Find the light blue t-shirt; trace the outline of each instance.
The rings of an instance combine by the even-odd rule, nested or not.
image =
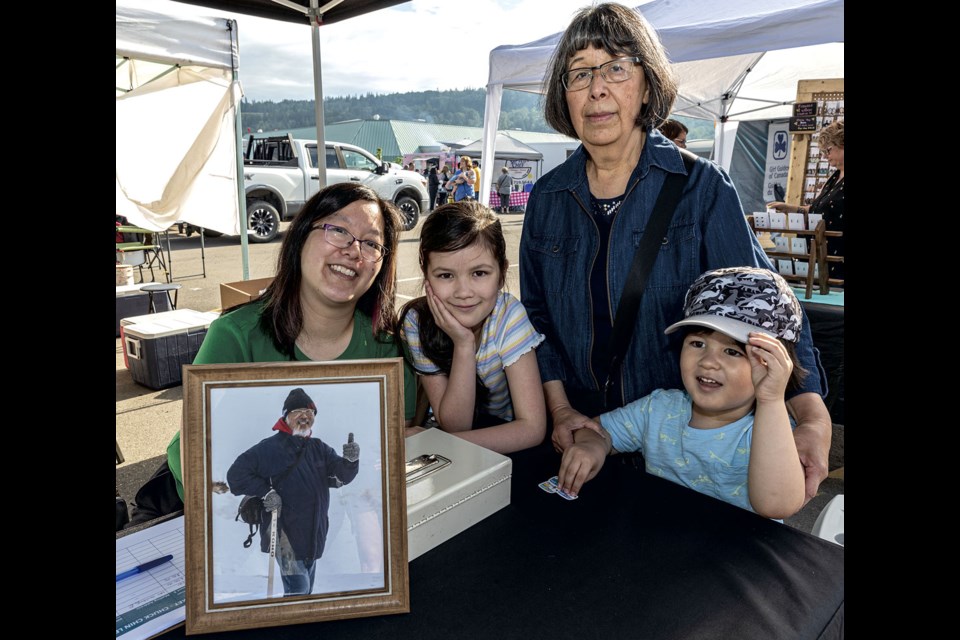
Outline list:
[[[685,391],[660,389],[623,407],[601,415],[600,422],[611,436],[613,448],[621,452],[642,452],[647,472],[751,511],[747,485],[749,460],[754,420],[753,412],[726,426],[714,429],[700,429],[689,426],[692,413],[692,401]]]

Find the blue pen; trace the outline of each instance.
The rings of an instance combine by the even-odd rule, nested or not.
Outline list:
[[[116,582],[118,582],[125,578],[136,575],[140,573],[145,572],[160,565],[172,560],[173,556],[171,555],[167,555],[162,557],[152,560],[116,575]]]

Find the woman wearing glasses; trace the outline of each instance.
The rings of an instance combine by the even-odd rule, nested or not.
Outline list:
[[[679,345],[663,333],[667,326],[683,316],[684,293],[700,274],[710,269],[735,266],[772,267],[747,224],[736,192],[726,172],[706,160],[695,158],[645,288],[621,368],[611,374],[609,346],[616,313],[635,252],[667,174],[688,174],[679,148],[656,130],[670,112],[678,91],[664,51],[651,25],[636,11],[617,4],[602,4],[581,9],[561,38],[546,73],[545,119],[557,131],[579,139],[582,144],[564,163],[537,180],[527,206],[521,240],[520,259],[522,300],[536,329],[547,336],[537,353],[548,409],[554,425],[552,440],[558,451],[572,443],[572,433],[606,409],[622,406],[659,388],[677,388],[682,383],[677,358],[670,355]],[[822,399],[819,376],[815,376],[788,401],[799,421],[795,436],[806,470],[808,499],[826,474],[832,424]],[[800,365],[810,371],[820,371],[806,322],[799,345]],[[602,389],[609,384],[606,404]]]
[[[844,120],[838,120],[821,128],[818,134],[818,143],[821,154],[835,170],[812,203],[808,205],[789,205],[783,202],[772,202],[766,206],[785,213],[807,212],[822,215],[827,230],[844,231]],[[827,255],[844,255],[844,238],[827,238]],[[844,262],[829,263],[830,278],[844,279]]]
[[[288,228],[280,249],[275,278],[259,299],[229,311],[212,323],[192,364],[345,360],[404,356],[395,338],[396,315],[395,306],[397,247],[401,225],[398,210],[366,186],[343,182],[322,189],[306,203]],[[179,431],[167,448],[168,462],[181,501],[183,494]],[[416,383],[409,366],[404,365],[405,415],[409,426],[416,409]]]

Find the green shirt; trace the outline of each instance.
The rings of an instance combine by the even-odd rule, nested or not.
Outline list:
[[[289,357],[277,349],[272,339],[260,326],[259,319],[263,302],[246,305],[232,311],[212,322],[192,364],[214,364],[260,362],[289,362]],[[387,337],[383,343],[374,338],[371,319],[357,309],[354,315],[353,333],[349,344],[345,350],[336,360],[403,357],[403,353],[393,338]],[[180,498],[184,499],[180,450],[180,432],[178,431],[167,447],[167,462],[174,477]],[[409,364],[404,359],[404,388],[405,416],[408,420],[413,418],[416,410],[416,382]],[[295,360],[300,361],[312,360],[295,346]]]

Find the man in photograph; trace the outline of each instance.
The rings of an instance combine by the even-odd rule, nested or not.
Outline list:
[[[272,428],[277,433],[261,441],[240,455],[227,471],[227,482],[233,494],[263,497],[260,532],[261,551],[269,554],[272,533],[271,522],[277,521],[276,555],[284,587],[284,596],[312,594],[315,575],[315,563],[323,554],[328,528],[329,490],[350,483],[357,475],[359,467],[359,444],[353,441],[353,433],[349,434],[347,443],[342,446],[342,456],[318,438],[311,437],[317,411],[316,405],[302,388],[296,388],[289,393],[284,403],[281,416]]]

